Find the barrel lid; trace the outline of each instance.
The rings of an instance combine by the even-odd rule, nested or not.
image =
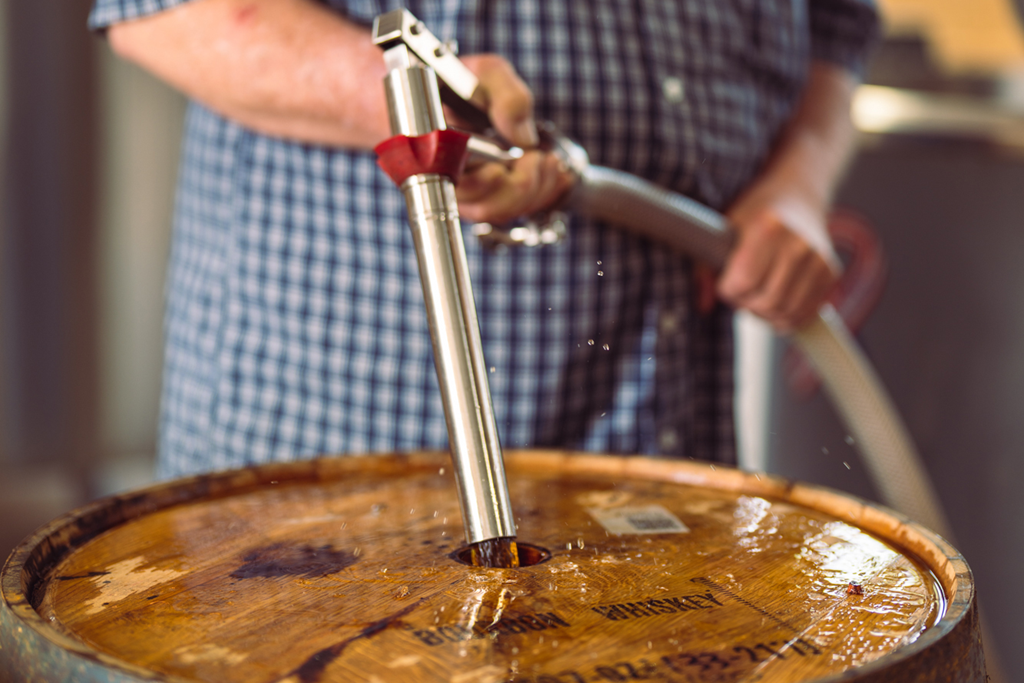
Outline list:
[[[691,681],[817,681],[866,677],[910,661],[953,632],[974,606],[973,582],[967,564],[945,541],[888,510],[828,490],[696,463],[562,453],[506,453],[510,488],[520,536],[532,565],[515,570],[480,569],[460,563],[461,522],[447,455],[421,454],[330,459],[267,466],[182,480],[96,503],[51,523],[17,549],[4,568],[0,620],[0,672],[43,667],[77,667],[81,680],[252,681],[529,681],[553,683],[642,680]]]

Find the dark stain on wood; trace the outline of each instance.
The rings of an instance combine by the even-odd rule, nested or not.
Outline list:
[[[302,577],[312,579],[335,573],[354,564],[357,560],[353,554],[325,545],[316,548],[308,544],[299,546],[282,543],[275,543],[270,545],[253,549],[243,556],[243,564],[229,575],[234,579],[268,578],[286,576]]]
[[[89,572],[82,574],[70,576],[59,576],[53,578],[58,581],[67,581],[88,578],[92,578],[109,574],[109,572],[103,571],[97,572]]]
[[[400,620],[422,604],[427,598],[422,598],[416,602],[389,616],[368,625],[357,634],[332,646],[323,649],[312,655],[301,665],[288,675],[297,677],[300,683],[318,683],[327,667],[340,656],[348,645],[358,640],[370,637],[400,622]]]

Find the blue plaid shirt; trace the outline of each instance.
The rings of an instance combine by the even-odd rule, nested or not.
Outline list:
[[[167,291],[166,352],[160,438],[160,472],[165,476],[326,454],[446,448],[447,439],[414,252],[401,194],[377,168],[372,154],[314,146],[257,134],[193,102],[188,112]],[[811,59],[825,59],[859,71],[877,19],[867,0],[749,0],[725,3],[708,0],[596,0],[590,2],[410,0],[406,6],[441,37],[457,39],[463,53],[496,52],[508,57],[535,93],[538,117],[549,120],[587,149],[594,163],[626,170],[722,209],[756,174],[800,95]],[[471,237],[467,243],[497,421],[505,447],[550,447],[734,461],[731,314],[723,308],[706,317],[694,312],[689,264],[645,241],[600,224],[574,219],[563,245],[487,253]],[[181,4],[188,0],[97,0],[89,23],[95,29]],[[401,3],[390,0],[330,0],[339,13],[362,25]]]

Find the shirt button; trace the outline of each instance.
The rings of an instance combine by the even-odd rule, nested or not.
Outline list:
[[[659,329],[664,334],[672,334],[678,329],[678,320],[676,315],[670,312],[666,312],[661,314],[659,321]]]
[[[671,76],[663,79],[662,84],[663,95],[668,102],[673,103],[679,103],[683,101],[685,91],[683,81],[677,77]]]
[[[658,437],[659,445],[662,451],[667,452],[675,450],[678,444],[678,436],[677,431],[673,428],[666,428],[659,433]]]

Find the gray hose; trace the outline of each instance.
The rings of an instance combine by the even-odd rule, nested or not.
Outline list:
[[[900,417],[879,378],[839,316],[830,305],[825,305],[812,322],[793,334],[793,338],[816,369],[836,409],[852,435],[875,485],[885,504],[947,538],[951,537],[949,526],[928,474]],[[601,167],[589,166],[581,170],[580,179],[568,200],[568,207],[576,212],[625,227],[632,233],[643,236],[718,268],[723,266],[732,247],[733,237],[726,218],[708,207],[627,173]]]
[[[628,228],[630,233],[637,234],[670,247],[716,268],[723,267],[732,248],[734,237],[724,216],[710,208],[685,196],[667,190],[631,174],[603,167],[589,165],[579,171],[580,177],[568,200],[568,209]]]

